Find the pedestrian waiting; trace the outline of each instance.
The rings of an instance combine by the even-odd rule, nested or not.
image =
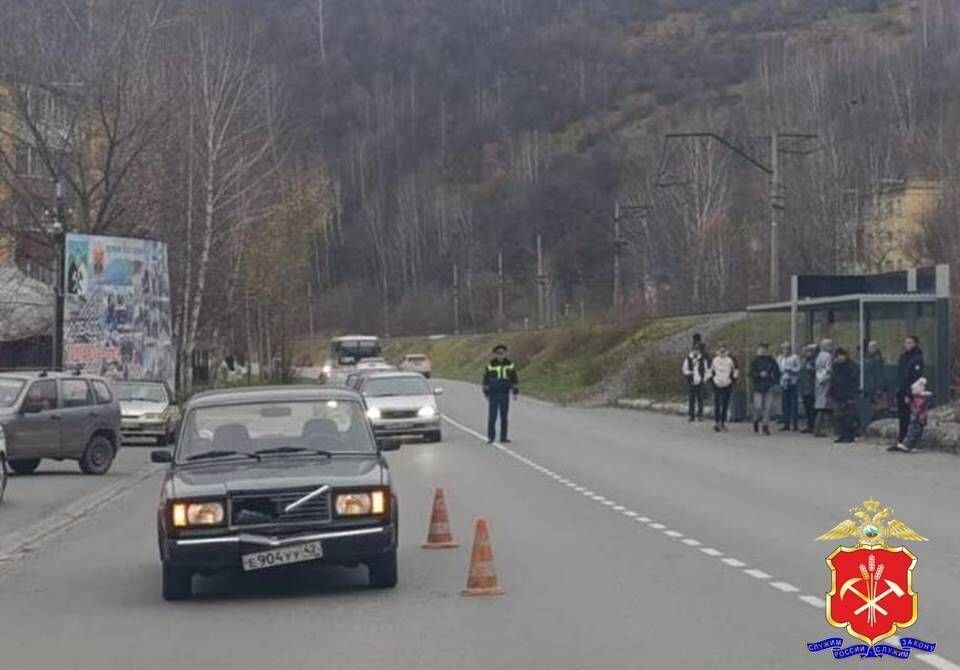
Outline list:
[[[830,421],[831,410],[829,402],[829,394],[833,362],[833,354],[834,346],[832,340],[826,338],[820,341],[819,351],[815,363],[815,403],[816,417],[814,431],[814,437],[825,437],[827,425]]]
[[[504,444],[510,443],[508,435],[508,419],[511,393],[515,398],[519,392],[519,383],[515,365],[508,357],[507,346],[500,344],[493,349],[493,356],[485,369],[482,380],[482,389],[488,403],[487,444],[493,444],[496,436],[497,419],[499,416],[500,442]]]
[[[750,366],[750,378],[753,390],[754,420],[753,424],[754,432],[759,432],[761,427],[765,435],[770,435],[769,424],[774,389],[779,384],[780,372],[776,361],[769,353],[769,344],[760,342],[757,349],[757,354]]]
[[[928,418],[927,414],[930,400],[932,393],[926,390],[927,380],[921,376],[911,387],[911,398],[910,402],[911,418],[905,438],[894,446],[889,448],[888,451],[911,452],[922,448],[921,441]]]
[[[682,366],[682,373],[687,382],[688,392],[688,407],[689,421],[702,421],[703,413],[703,399],[704,385],[707,379],[707,362],[702,341],[695,341],[693,347],[684,360]]]
[[[707,375],[713,387],[714,403],[714,428],[715,432],[727,431],[727,419],[732,391],[739,376],[739,371],[737,361],[730,353],[725,343],[721,342],[717,348],[717,354],[713,358],[708,368]]]
[[[908,336],[904,342],[904,350],[898,362],[896,401],[899,421],[898,444],[903,443],[905,439],[912,420],[911,404],[912,398],[912,387],[914,383],[924,376],[924,356],[917,336]]]
[[[854,442],[857,432],[857,399],[859,395],[859,367],[851,361],[846,350],[842,348],[836,348],[831,374],[829,393],[829,398],[834,410],[836,425],[836,437],[835,442],[843,444]]]
[[[802,432],[807,433],[813,433],[815,424],[816,414],[816,360],[819,352],[816,344],[808,344],[804,349],[803,363],[798,377],[797,392],[803,404],[806,426]]]
[[[780,375],[780,385],[782,397],[781,408],[781,430],[798,430],[798,383],[803,364],[799,356],[793,353],[791,343],[783,342],[780,348],[780,354],[777,359]]]

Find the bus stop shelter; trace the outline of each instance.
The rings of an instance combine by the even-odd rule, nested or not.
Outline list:
[[[929,267],[871,275],[796,275],[791,278],[791,297],[789,301],[748,306],[747,311],[752,320],[766,315],[782,317],[789,314],[789,333],[784,333],[784,339],[791,342],[795,352],[808,343],[815,343],[827,336],[847,350],[860,366],[860,387],[864,387],[863,355],[869,341],[877,341],[885,361],[883,381],[888,388],[895,388],[897,362],[904,338],[910,334],[919,337],[925,357],[926,367],[925,375],[939,402],[949,401],[951,382],[950,303],[950,280],[949,265]]]

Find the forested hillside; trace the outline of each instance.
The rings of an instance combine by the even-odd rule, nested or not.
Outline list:
[[[111,0],[2,0],[0,71],[15,91],[10,112],[33,122],[39,114],[24,92],[40,84],[69,100],[68,150],[47,143],[43,123],[26,124],[39,148],[41,176],[66,180],[75,230],[156,236],[170,243],[180,346],[268,352],[298,332],[342,329],[410,333],[452,329],[456,266],[462,330],[491,330],[497,319],[497,254],[503,252],[506,325],[537,322],[536,236],[542,236],[545,319],[609,318],[614,300],[614,202],[622,203],[623,315],[722,310],[768,298],[770,134],[781,132],[780,287],[793,272],[875,269],[884,259],[871,257],[872,203],[889,185],[925,177],[937,185],[938,206],[908,254],[933,260],[958,259],[960,192],[953,186],[960,156],[960,5],[953,0]],[[16,196],[0,226],[36,229],[49,205],[9,168],[2,175]],[[664,138],[668,132],[712,132],[741,153],[712,138]],[[18,162],[11,146],[0,144],[8,168]]]

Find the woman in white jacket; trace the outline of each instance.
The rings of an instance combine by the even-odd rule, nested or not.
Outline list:
[[[831,411],[829,405],[828,394],[831,382],[834,345],[832,339],[824,338],[820,344],[820,350],[815,362],[815,398],[816,420],[814,430],[814,437],[824,437]]]
[[[714,390],[714,414],[715,424],[714,428],[715,432],[727,431],[726,424],[732,390],[735,383],[739,376],[739,371],[736,359],[730,355],[726,345],[720,342],[715,356],[710,363],[707,375],[712,383]]]

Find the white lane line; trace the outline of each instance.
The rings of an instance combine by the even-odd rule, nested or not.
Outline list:
[[[825,609],[825,598],[822,596],[818,597],[818,596],[803,595],[798,597],[799,600],[807,604],[819,609]]]
[[[743,571],[746,574],[760,580],[768,580],[772,576],[758,569],[747,569]]]
[[[626,510],[621,506],[557,474],[495,441],[492,446],[504,453],[580,493],[599,501],[616,511],[658,530],[668,528],[664,525],[644,516],[639,516],[631,510]],[[960,666],[936,654],[919,654],[912,657],[938,670],[960,670]],[[700,547],[700,551],[707,556],[719,558],[724,556],[723,551],[710,547],[702,547],[700,542],[691,538],[686,538],[681,541],[691,547]],[[443,419],[464,432],[483,442],[487,441],[484,435],[444,415]],[[825,609],[825,600],[822,596],[802,595],[797,597],[799,601],[819,609]],[[800,589],[786,582],[769,582],[769,585],[785,593],[796,593]],[[743,572],[760,580],[772,579],[771,575],[757,569],[748,569]],[[721,558],[722,562],[733,567],[742,567],[747,564],[732,558]],[[672,537],[682,537],[683,534],[672,530],[665,530],[665,534]],[[895,637],[890,640],[898,643]]]
[[[609,500],[604,501],[603,504],[608,507],[614,507],[616,506],[616,502],[608,499]]]

